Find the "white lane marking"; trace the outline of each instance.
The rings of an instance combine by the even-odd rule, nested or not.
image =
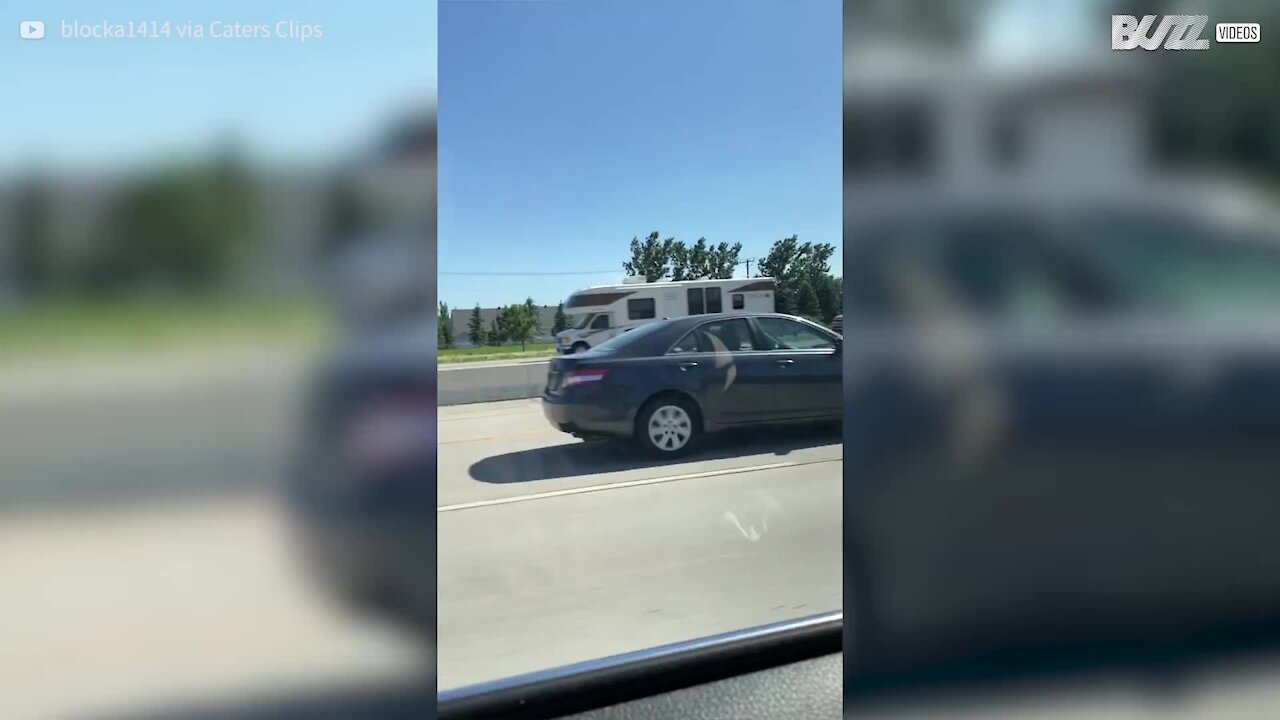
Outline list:
[[[842,462],[843,458],[827,458],[815,460],[783,462],[723,469],[692,473],[618,482],[584,487],[570,488],[545,492],[442,506],[437,507],[438,513],[515,503],[549,498],[581,494],[620,488],[634,487],[710,477],[836,462]]]

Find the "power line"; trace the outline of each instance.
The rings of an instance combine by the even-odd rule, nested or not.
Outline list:
[[[621,269],[611,269],[607,270],[554,271],[506,272],[482,271],[441,271],[436,274],[442,276],[511,277],[546,276],[563,276],[609,274],[616,274],[626,271]],[[758,260],[754,258],[736,261],[735,266],[746,265],[747,275],[750,275],[750,265],[755,261],[758,265]]]
[[[532,276],[555,276],[601,274],[617,274],[622,271],[616,269],[605,270],[563,271],[541,272],[499,272],[477,271],[442,271],[437,273],[438,275],[453,276],[505,276],[509,277]]]

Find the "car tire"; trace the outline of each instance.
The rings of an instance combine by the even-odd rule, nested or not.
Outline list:
[[[702,434],[700,415],[692,402],[685,398],[673,396],[665,396],[649,401],[637,415],[634,441],[643,452],[653,457],[672,458],[687,455],[696,447]]]
[[[579,342],[574,344],[571,348],[570,353],[573,354],[578,354],[586,352],[591,348],[587,343]]]

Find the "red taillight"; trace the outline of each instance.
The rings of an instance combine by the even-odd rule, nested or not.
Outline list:
[[[573,370],[567,373],[562,386],[566,388],[582,385],[596,383],[603,381],[608,374],[608,370],[602,369],[583,369],[579,370]]]

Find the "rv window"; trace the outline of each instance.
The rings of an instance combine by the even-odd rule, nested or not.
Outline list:
[[[635,320],[652,319],[656,317],[656,302],[654,298],[629,299],[627,303],[628,311],[628,319]]]
[[[745,306],[745,302],[744,295],[740,293],[736,293],[731,296],[732,304],[732,308],[735,310],[742,310]]]
[[[703,292],[701,288],[692,288],[687,291],[688,305],[688,314],[693,315],[704,314]]]
[[[706,311],[708,314],[713,313],[722,313],[721,289],[717,287],[709,287],[705,289],[705,299]]]
[[[596,316],[590,326],[592,330],[610,329],[609,314],[601,314]]]

